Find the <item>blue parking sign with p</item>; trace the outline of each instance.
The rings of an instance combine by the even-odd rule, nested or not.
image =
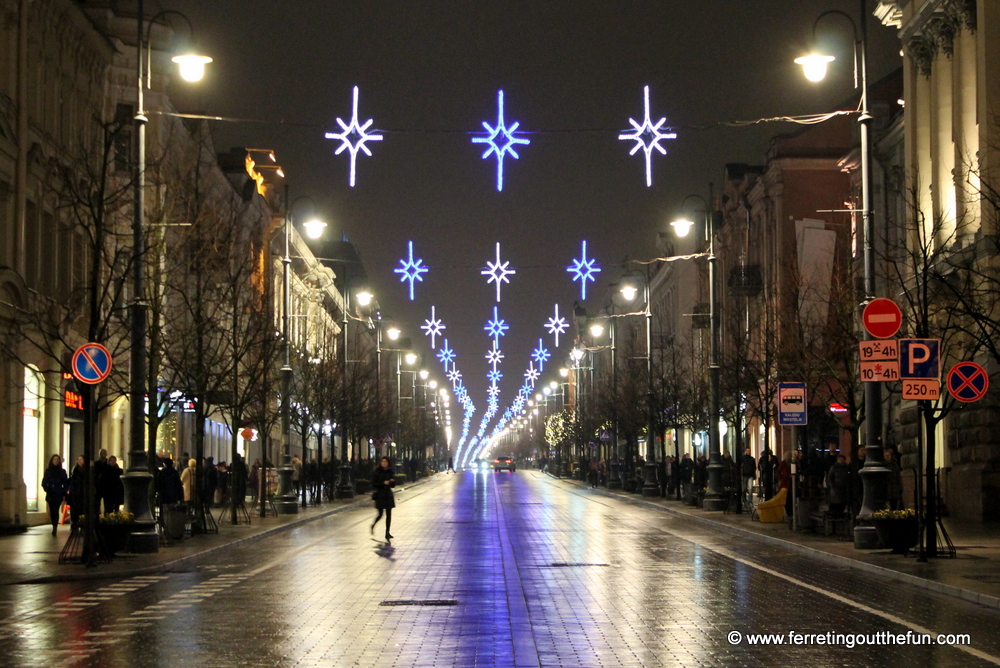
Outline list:
[[[900,339],[899,344],[899,353],[900,359],[899,378],[904,379],[940,379],[940,339]]]

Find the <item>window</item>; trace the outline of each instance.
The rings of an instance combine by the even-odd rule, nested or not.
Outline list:
[[[133,128],[132,124],[135,114],[133,105],[119,103],[116,108],[115,119],[115,126],[117,130],[114,139],[114,167],[116,171],[127,172],[131,169],[133,145]]]
[[[24,270],[23,274],[26,285],[30,289],[37,289],[40,246],[37,205],[32,201],[28,200],[26,204],[25,227]]]

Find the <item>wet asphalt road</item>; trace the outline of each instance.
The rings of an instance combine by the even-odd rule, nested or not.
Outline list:
[[[398,495],[390,546],[368,534],[374,512],[366,507],[340,513],[216,556],[188,572],[78,583],[0,587],[0,666],[270,666],[902,666],[1000,666],[1000,612],[810,559],[804,556],[685,523],[682,518],[576,488],[531,471],[446,475]],[[970,634],[971,646],[847,644],[851,638],[833,638],[834,644],[789,644],[789,633],[828,634]],[[785,644],[751,645],[750,634],[780,634]]]

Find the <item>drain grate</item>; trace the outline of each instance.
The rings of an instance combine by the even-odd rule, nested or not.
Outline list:
[[[611,564],[603,563],[573,562],[552,562],[547,566],[552,567],[572,568],[575,567],[609,567]]]
[[[402,606],[453,606],[458,605],[459,601],[452,599],[413,599],[407,600],[384,600],[378,605],[391,607]]]

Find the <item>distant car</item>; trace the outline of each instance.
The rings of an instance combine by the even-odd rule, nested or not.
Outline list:
[[[472,467],[473,471],[484,471],[489,470],[490,466],[489,462],[484,459],[474,460]]]
[[[506,470],[510,472],[515,472],[516,466],[511,457],[497,457],[493,462],[492,467],[494,471],[498,472],[502,470]]]

